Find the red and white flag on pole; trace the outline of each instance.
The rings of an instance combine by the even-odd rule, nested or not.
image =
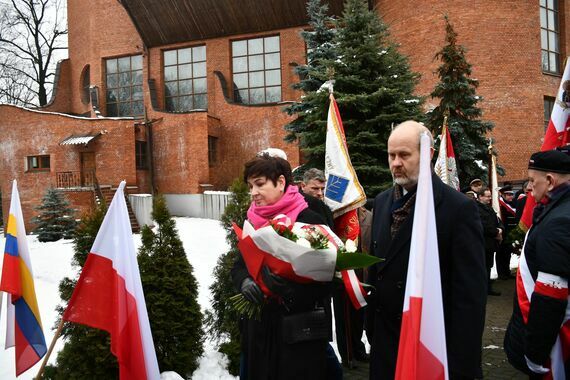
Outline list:
[[[357,209],[365,204],[366,196],[350,160],[342,122],[337,104],[331,90],[327,124],[325,159],[325,174],[327,181],[324,200],[331,210],[335,218],[335,233],[343,240],[349,239],[356,242],[360,234],[360,227],[358,218]],[[353,270],[342,272],[343,282],[353,305],[357,310],[366,305],[363,288]]]
[[[541,152],[554,149],[570,143],[570,124],[569,120],[570,112],[570,89],[564,90],[565,83],[570,80],[570,59],[566,64],[563,76],[560,83],[555,102],[541,148]],[[536,203],[533,197],[527,197],[523,213],[519,225],[524,231],[528,230],[532,224],[532,214]]]
[[[434,166],[434,171],[439,178],[447,185],[459,191],[460,189],[460,185],[458,176],[455,156],[450,134],[447,125],[447,117],[442,129],[440,146],[437,160]]]
[[[440,271],[434,203],[430,165],[430,137],[422,133],[421,144],[420,169],[415,206],[404,304],[396,372],[396,379],[403,380],[421,379],[426,380],[448,380],[448,371]]]
[[[144,297],[128,213],[124,193],[125,181],[122,181],[116,192],[98,233],[63,317],[65,320],[108,331],[111,337],[111,351],[118,359],[120,380],[131,380],[160,379],[160,375]]]

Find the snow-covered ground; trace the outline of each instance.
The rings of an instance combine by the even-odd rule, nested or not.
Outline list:
[[[71,266],[71,261],[73,254],[73,245],[71,240],[65,240],[49,243],[41,243],[33,236],[28,236],[30,253],[33,269],[36,292],[46,341],[49,346],[54,334],[53,328],[55,323],[57,314],[55,308],[61,301],[59,297],[58,286],[60,281],[65,277],[75,277],[76,273]],[[175,218],[180,236],[189,260],[194,268],[194,273],[199,284],[199,302],[203,310],[210,308],[210,296],[209,287],[213,280],[212,273],[218,257],[229,249],[225,239],[225,232],[218,221],[192,218]],[[211,379],[236,379],[226,371],[227,359],[215,350],[214,342],[207,340],[204,347],[205,351],[193,376],[194,380]],[[4,299],[0,316],[0,379],[4,380],[15,379],[14,347],[4,351],[5,334],[6,328],[5,303]],[[40,362],[22,375],[17,379],[31,379],[38,373]],[[59,339],[49,360],[49,364],[55,364],[57,353],[63,346],[63,340]],[[180,378],[175,373],[169,372],[162,375],[162,379],[175,380]],[[132,235],[137,250],[140,245],[140,235]],[[5,241],[4,237],[0,235],[0,248],[3,252]]]

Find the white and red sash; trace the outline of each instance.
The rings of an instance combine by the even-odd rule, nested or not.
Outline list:
[[[564,364],[570,357],[570,296],[569,298],[565,316],[558,336],[550,354],[550,363],[547,364],[550,372],[544,375],[544,380],[563,380],[567,378],[566,376]],[[530,302],[532,295],[535,290],[536,283],[532,276],[525,257],[525,247],[528,236],[532,228],[526,234],[517,272],[516,284],[517,300],[525,325],[527,324],[530,310]]]

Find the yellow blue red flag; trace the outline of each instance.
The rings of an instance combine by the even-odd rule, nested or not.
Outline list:
[[[15,346],[16,366],[16,377],[30,368],[44,356],[47,350],[34,288],[33,275],[19,195],[16,182],[14,179],[12,190],[11,202],[6,231],[6,239],[0,283],[0,290],[8,293],[7,314],[6,348]]]

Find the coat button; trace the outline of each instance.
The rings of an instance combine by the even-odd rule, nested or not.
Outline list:
[[[373,248],[377,248],[377,241],[373,241]]]
[[[383,278],[382,274],[378,274],[377,278],[379,278],[377,279],[381,281]]]
[[[396,281],[396,287],[399,289],[401,289],[403,285],[403,282],[402,281],[398,281],[397,283]]]
[[[397,320],[401,320],[402,318],[402,314],[398,314],[396,317]]]

